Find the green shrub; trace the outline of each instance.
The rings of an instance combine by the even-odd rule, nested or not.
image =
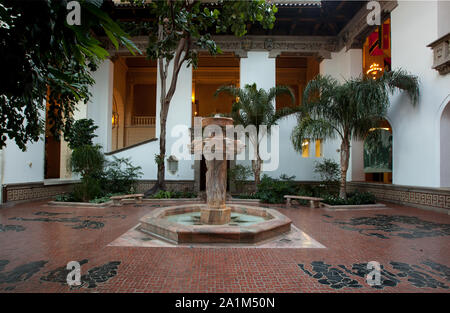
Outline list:
[[[97,145],[93,146],[87,145],[83,145],[85,146],[78,147],[73,150],[71,158],[71,165],[73,173],[79,173],[82,177],[86,176],[90,176],[99,175],[102,173],[105,161],[104,155],[101,151],[101,146]]]
[[[120,193],[124,194],[129,193],[133,190],[136,190],[137,181],[143,174],[140,166],[135,166],[131,163],[130,158],[118,158],[114,156],[112,161],[108,161],[106,164],[106,168],[103,172],[101,180],[103,192],[108,193]]]
[[[74,187],[74,197],[78,201],[88,201],[101,195],[102,191],[101,184],[100,182],[105,161],[103,153],[101,151],[101,147],[97,145],[95,146],[83,145],[85,146],[78,147],[73,150],[71,158],[71,162],[72,172],[81,174],[81,182]]]
[[[98,126],[94,125],[94,121],[91,119],[81,119],[74,122],[74,123],[70,128],[65,134],[65,139],[68,143],[69,148],[73,150],[80,147],[85,146],[93,146],[92,139],[98,137],[94,133]]]
[[[88,201],[101,195],[102,194],[102,190],[100,182],[103,171],[105,160],[104,156],[99,145],[93,145],[92,139],[97,136],[93,133],[98,127],[94,125],[93,119],[82,119],[76,121],[72,126],[65,134],[65,138],[68,142],[68,146],[73,150],[70,160],[70,164],[73,172],[81,174],[81,182],[75,186],[74,191],[72,194],[73,199],[77,201]]]
[[[325,188],[324,192],[331,193],[337,191],[339,187],[340,171],[340,166],[338,163],[331,159],[324,158],[321,162],[315,162],[314,172],[320,175],[322,183]]]
[[[107,202],[111,200],[110,198],[113,196],[123,195],[123,193],[109,193],[105,195],[100,197],[95,198],[89,201],[91,203],[100,204],[98,203],[103,203]]]
[[[297,194],[298,190],[297,184],[294,181],[295,176],[287,177],[289,176],[282,174],[279,179],[275,179],[268,176],[264,174],[259,185],[258,186],[258,190],[255,194],[255,196],[265,203],[285,203],[284,195],[290,194],[293,195]]]
[[[164,199],[183,198],[196,198],[197,196],[198,195],[192,192],[182,191],[184,192],[176,191],[167,191],[161,190],[151,196],[151,198],[160,199]]]
[[[321,201],[323,202],[330,205],[355,205],[374,204],[376,203],[376,199],[374,195],[372,193],[368,192],[363,192],[355,191],[355,192],[347,194],[347,200],[344,199],[339,197],[340,196],[330,194],[322,197],[325,200]]]
[[[252,175],[252,170],[250,166],[246,166],[238,164],[239,165],[236,165],[232,168],[228,169],[228,173],[227,174],[231,182],[235,183],[236,189],[241,192],[243,188],[247,179]]]
[[[315,163],[314,172],[320,175],[322,181],[327,183],[331,183],[339,181],[340,175],[340,167],[338,163],[332,159],[324,158],[321,162],[317,161]]]
[[[77,201],[74,196],[73,193],[65,193],[67,194],[56,195],[55,200],[55,201],[62,202],[73,202]]]
[[[83,202],[87,202],[92,199],[101,196],[102,191],[99,179],[88,175],[81,177],[81,183],[75,185],[73,195],[74,199],[78,202],[82,201]]]

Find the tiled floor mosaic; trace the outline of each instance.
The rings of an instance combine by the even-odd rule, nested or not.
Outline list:
[[[450,216],[420,209],[389,204],[390,209],[334,212],[297,206],[287,209],[282,206],[271,206],[290,218],[299,231],[273,242],[258,247],[232,246],[193,246],[173,247],[144,239],[146,235],[136,235],[133,230],[140,218],[153,210],[159,204],[99,208],[49,206],[43,201],[15,205],[0,209],[0,292],[367,292],[450,292]],[[81,265],[81,286],[69,287],[65,280],[69,272],[65,267],[69,261],[78,261]],[[366,283],[367,265],[371,260],[381,264],[381,286],[371,286]],[[308,240],[315,245],[322,245],[322,248],[306,248]],[[282,240],[298,238],[298,243]]]

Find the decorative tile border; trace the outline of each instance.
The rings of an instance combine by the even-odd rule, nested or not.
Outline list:
[[[450,212],[450,190],[439,188],[432,188],[409,186],[370,183],[360,182],[348,182],[348,190],[351,191],[357,189],[361,191],[368,191],[373,193],[378,200],[390,202],[422,208],[429,209],[433,209],[446,213]],[[41,181],[36,183],[14,184],[2,186],[3,198],[3,202],[27,201],[50,198],[54,196],[72,191],[74,184],[72,183],[52,185],[45,185]],[[167,189],[173,191],[194,191],[194,180],[182,180],[178,181],[166,181]],[[140,180],[138,183],[137,192],[144,192],[152,187],[156,181],[152,180]],[[249,191],[253,187],[253,183],[247,183]],[[318,183],[316,182],[297,182],[300,184]]]
[[[51,198],[61,194],[67,193],[72,191],[75,183],[58,184],[46,185],[42,182],[37,182],[35,183],[27,183],[3,185],[1,189],[3,195],[2,199],[3,203],[9,202],[28,201]],[[169,191],[194,191],[194,181],[185,181],[181,180],[179,181],[166,181],[166,186]],[[155,183],[157,181],[151,180],[139,180],[137,188],[137,192],[144,192],[151,188]]]
[[[370,192],[374,194],[378,200],[390,202],[422,208],[428,209],[432,209],[443,212],[450,212],[450,190],[439,188],[433,188],[409,186],[398,185],[382,184],[359,182],[348,182],[348,189],[350,191],[357,190]]]
[[[57,195],[67,193],[73,190],[74,183],[61,184],[53,185],[45,185],[42,181],[37,183],[14,184],[6,185],[2,186],[3,197],[2,197],[4,204],[5,202],[26,201],[44,199],[53,197]]]

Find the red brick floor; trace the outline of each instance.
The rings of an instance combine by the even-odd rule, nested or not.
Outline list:
[[[389,204],[392,209],[384,210],[332,212],[298,206],[287,210],[281,206],[273,206],[291,218],[296,226],[324,245],[327,249],[259,249],[234,247],[226,248],[172,248],[112,247],[107,245],[138,223],[139,218],[151,211],[154,205],[101,208],[61,207],[49,206],[43,201],[16,205],[0,209],[0,292],[450,292],[450,216],[429,211]],[[368,286],[363,275],[357,275],[357,264],[364,264],[370,261],[378,261],[389,274],[381,277],[396,282],[378,289]],[[71,289],[64,281],[68,271],[61,270],[71,260],[79,261],[88,260],[81,268],[82,275],[89,274],[94,283]],[[335,268],[344,279],[332,282],[334,274],[326,270]],[[120,262],[105,270],[106,274],[99,267],[110,262]],[[369,218],[359,226],[356,219],[363,217]],[[370,217],[377,217],[385,222],[380,225]],[[353,217],[353,225],[348,224]]]

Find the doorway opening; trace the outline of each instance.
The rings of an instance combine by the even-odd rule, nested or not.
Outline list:
[[[49,116],[50,105],[47,101],[46,106],[46,114],[45,137],[45,149],[44,172],[44,179],[60,179],[61,157],[61,143],[60,138],[56,138],[51,131],[53,125],[50,121]]]
[[[449,145],[450,139],[450,101],[446,106],[442,113],[440,121],[440,187],[450,187],[450,143]]]
[[[214,95],[217,89],[222,86],[232,86],[239,87],[240,67],[240,59],[232,52],[226,52],[220,55],[212,56],[207,53],[200,53],[198,60],[198,67],[193,69],[192,102],[192,125],[194,125],[194,117],[210,117],[217,114],[230,113],[235,100],[232,96],[225,93],[220,93],[216,98]],[[196,174],[196,180],[198,179],[199,190],[204,192],[206,185],[206,172],[207,170],[205,161],[203,157],[199,162],[198,171]],[[227,169],[231,167],[229,160],[227,163]],[[229,190],[229,184],[227,184],[227,190]]]
[[[384,120],[379,127],[370,130],[364,141],[364,165],[365,181],[370,182],[375,182],[388,184],[392,184],[392,169],[393,151],[392,128],[388,121]]]
[[[155,137],[156,116],[157,68],[156,61],[149,60],[145,57],[136,57],[118,56],[114,61],[113,100],[112,125],[112,150],[122,149],[137,144]]]

